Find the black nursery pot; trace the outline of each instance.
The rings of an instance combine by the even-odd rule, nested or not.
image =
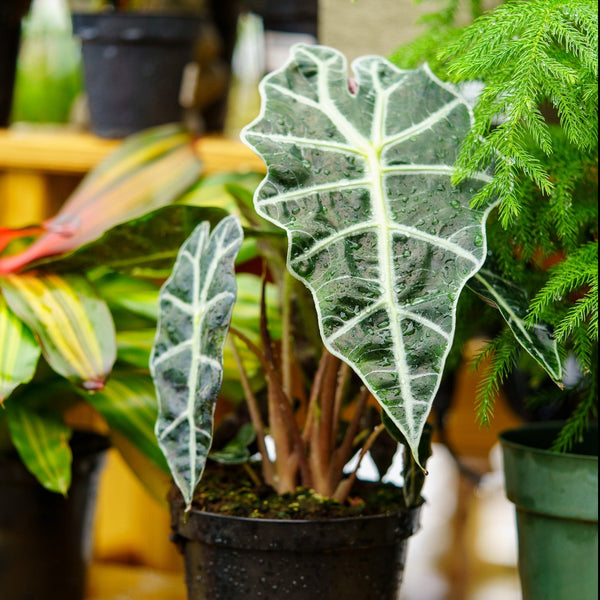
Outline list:
[[[85,575],[91,555],[92,530],[98,482],[108,442],[105,437],[90,433],[76,433],[70,442],[73,453],[72,482],[67,497],[46,491],[25,468],[19,458],[0,458],[0,597],[4,600],[82,600],[85,590]]]
[[[193,58],[194,44],[201,34],[203,19],[194,15],[170,15],[137,13],[110,13],[102,14],[76,13],[72,15],[74,33],[81,39],[85,82],[90,112],[91,126],[97,136],[109,138],[121,138],[150,127],[182,120],[182,107],[178,101],[184,68]]]
[[[309,521],[254,519],[214,514],[193,510],[184,515],[182,506],[172,502],[174,539],[184,553],[189,600],[267,600],[271,598],[294,600],[366,600],[396,600],[404,566],[408,538],[418,529],[420,508],[384,515]]]

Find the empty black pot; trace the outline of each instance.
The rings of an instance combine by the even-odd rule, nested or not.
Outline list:
[[[81,39],[86,93],[88,97],[91,125],[95,135],[108,138],[122,138],[141,130],[158,125],[182,120],[182,106],[178,103],[184,68],[193,58],[194,44],[201,34],[203,19],[194,15],[172,15],[137,13],[77,13],[72,15],[74,33]]]
[[[186,579],[189,600],[266,600],[270,599],[305,600],[316,598],[320,600],[396,600],[404,566],[408,538],[418,529],[419,508],[384,515],[308,521],[253,519],[212,514],[193,510],[184,515],[183,505],[173,502],[172,507],[174,537],[185,557]]]

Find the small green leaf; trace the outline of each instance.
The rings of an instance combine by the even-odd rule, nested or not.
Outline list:
[[[46,489],[66,495],[71,481],[71,471],[72,453],[68,442],[72,431],[62,422],[58,416],[50,413],[37,412],[19,401],[9,401],[7,405],[7,419],[12,441],[25,465],[28,469]]]
[[[10,309],[4,298],[0,293],[0,403],[11,394],[18,385],[30,381],[35,372],[41,350],[31,331]]]
[[[528,313],[529,303],[524,290],[487,269],[483,269],[467,283],[469,288],[484,300],[498,309],[519,343],[560,386],[562,376],[562,367],[556,342],[548,325],[544,323],[538,323],[532,326],[526,324],[525,319]]]
[[[212,440],[214,406],[221,386],[223,371],[222,363],[223,347],[236,297],[235,260],[242,242],[243,234],[239,221],[234,215],[221,220],[209,237],[209,224],[205,222],[200,224],[181,248],[171,275],[161,290],[157,334],[150,362],[151,371],[157,391],[159,412],[155,431],[176,483],[189,507],[196,486],[202,475]]]
[[[257,438],[252,424],[245,424],[240,429],[236,437],[227,444],[220,450],[210,452],[209,457],[216,462],[223,464],[241,464],[247,462],[251,456],[249,446]]]
[[[31,329],[38,336],[44,356],[52,368],[60,374],[87,389],[97,389],[101,387],[111,369],[116,357],[115,331],[111,315],[107,307],[84,277],[74,275],[60,276],[51,274],[45,275],[18,274],[0,277],[0,286],[10,307]]]

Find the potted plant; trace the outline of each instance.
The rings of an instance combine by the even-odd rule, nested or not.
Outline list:
[[[154,0],[120,1],[114,0],[110,2],[86,2],[72,3],[74,32],[81,40],[85,82],[92,130],[101,137],[121,138],[147,128],[167,123],[186,121],[189,128],[219,130],[219,106],[225,98],[228,74],[227,65],[221,57],[220,38],[207,5],[203,0]]]
[[[154,331],[158,284],[152,279],[131,277],[132,269],[148,268],[148,276],[172,264],[176,250],[198,219],[214,211],[190,206],[171,206],[200,176],[202,166],[194,151],[190,134],[178,126],[164,126],[132,137],[88,175],[54,218],[41,225],[18,230],[0,229],[0,243],[4,251],[0,257],[0,417],[0,557],[0,597],[45,597],[49,588],[60,598],[81,599],[83,592],[85,569],[91,550],[91,515],[102,454],[110,443],[119,448],[128,462],[142,461],[156,477],[147,483],[167,481],[166,466],[153,435],[156,401],[147,366],[148,344],[143,334]],[[91,407],[96,418],[81,417],[81,405]]]
[[[508,497],[516,506],[519,546],[519,565],[524,599],[590,597],[597,595],[598,443],[597,421],[598,335],[597,72],[597,9],[588,2],[568,0],[547,2],[506,2],[484,15],[476,2],[475,23],[465,28],[457,27],[454,3],[429,17],[431,27],[421,38],[395,55],[396,62],[406,67],[425,58],[433,58],[439,72],[458,82],[480,81],[483,86],[475,111],[475,123],[456,163],[465,175],[498,156],[494,183],[480,193],[480,200],[495,192],[501,197],[500,212],[489,228],[490,259],[500,273],[524,287],[525,325],[531,328],[544,319],[553,329],[565,375],[551,377],[520,353],[513,336],[504,329],[485,351],[494,358],[482,381],[478,402],[480,420],[485,423],[493,411],[494,392],[502,384],[528,420],[557,422],[534,423],[501,434]],[[551,383],[554,378],[563,390]]]
[[[466,284],[500,310],[520,346],[557,380],[562,372],[556,346],[543,322],[528,330],[521,295],[505,280],[486,268],[486,221],[499,202],[487,193],[497,180],[482,167],[465,174],[454,167],[461,145],[475,125],[471,106],[454,85],[441,82],[426,65],[414,70],[400,70],[381,57],[363,57],[355,62],[351,79],[343,55],[330,47],[297,45],[285,65],[261,81],[262,114],[243,131],[242,138],[267,162],[267,176],[254,196],[254,208],[244,205],[252,234],[267,238],[267,275],[281,285],[282,344],[273,346],[264,316],[261,327],[262,347],[258,347],[229,325],[229,314],[235,301],[234,259],[243,231],[232,216],[208,234],[208,225],[201,224],[181,249],[172,274],[162,290],[158,329],[150,365],[160,401],[156,433],[178,488],[171,497],[174,529],[186,555],[188,589],[192,598],[264,597],[276,588],[294,597],[321,596],[395,597],[398,572],[366,573],[351,561],[355,550],[341,549],[331,521],[313,522],[326,550],[351,566],[332,584],[333,567],[318,568],[312,539],[306,552],[283,541],[295,539],[290,521],[252,519],[210,514],[230,491],[228,479],[219,479],[215,493],[202,478],[212,440],[212,416],[220,385],[220,356],[227,336],[259,356],[265,373],[267,426],[258,397],[247,392],[248,410],[261,460],[262,482],[285,495],[300,486],[303,501],[316,488],[319,496],[361,504],[350,492],[356,475],[343,471],[350,447],[363,456],[385,428],[405,445],[405,506],[393,517],[401,522],[405,510],[419,505],[427,451],[427,420],[454,337],[458,300]],[[363,399],[350,407],[350,423],[337,447],[345,385],[352,372],[358,377]],[[369,393],[379,408],[380,422],[360,435],[361,411]],[[261,218],[287,231],[287,262],[279,261],[272,247],[275,234]],[[235,476],[244,500],[225,502],[224,512],[250,504],[249,480]],[[305,310],[306,294],[290,284],[298,279],[308,287],[315,312]],[[245,517],[260,515],[265,492],[259,485],[258,502]],[[352,541],[361,546],[364,540],[342,519]],[[268,429],[275,448],[270,454],[265,436]],[[315,313],[319,335],[310,336]],[[231,448],[244,448],[243,439],[234,439]],[[300,567],[299,556],[309,556],[308,567]],[[472,208],[477,193],[486,201]],[[259,541],[256,555],[251,552],[252,539]],[[367,527],[368,519],[357,518],[358,527]],[[292,495],[291,503],[297,510],[302,503]],[[291,562],[296,568],[291,574],[285,570]],[[316,573],[307,589],[308,573]]]

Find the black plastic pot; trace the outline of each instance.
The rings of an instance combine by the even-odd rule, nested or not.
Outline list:
[[[4,600],[83,600],[86,570],[91,556],[92,529],[98,480],[108,442],[103,436],[89,433],[75,433],[71,441],[73,454],[72,483],[67,497],[45,490],[26,469],[17,457],[0,457],[0,597]]]
[[[366,600],[396,600],[404,566],[408,538],[418,529],[420,508],[386,515],[307,521],[254,519],[212,514],[193,510],[185,515],[181,504],[172,503],[174,539],[184,553],[189,600],[267,600],[273,598],[292,600]]]
[[[184,68],[193,58],[194,44],[201,34],[203,19],[194,15],[171,15],[138,13],[105,13],[99,14],[77,13],[72,15],[74,33],[82,40],[82,56],[84,68],[85,86],[88,98],[92,130],[99,136],[110,138],[122,138],[148,127],[182,120],[183,110],[179,102],[179,97]]]

